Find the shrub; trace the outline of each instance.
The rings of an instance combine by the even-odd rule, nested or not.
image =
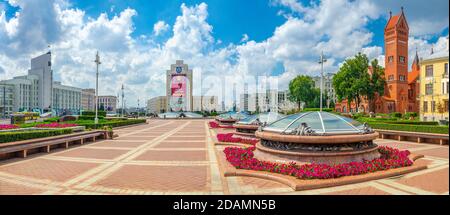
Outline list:
[[[11,117],[11,124],[21,124],[25,123],[25,115],[21,114],[13,114]]]
[[[404,118],[406,119],[410,119],[411,117],[415,118],[418,117],[418,113],[414,112],[408,112],[404,114]]]
[[[28,131],[8,132],[1,132],[0,135],[0,143],[2,143],[18,141],[31,139],[48,137],[53,136],[68,134],[72,133],[72,129],[55,129],[53,130],[38,130]]]
[[[402,117],[402,113],[398,112],[394,112],[390,113],[390,115],[391,117],[400,118]]]
[[[48,118],[43,120],[43,122],[58,122],[59,118],[60,117],[51,117],[53,118]]]
[[[60,118],[61,123],[62,122],[67,121],[74,121],[78,118],[74,116],[64,116]]]
[[[397,124],[380,123],[374,122],[368,122],[369,126],[373,128],[373,129],[392,130],[403,131],[416,132],[431,133],[448,134],[449,132],[449,127],[447,126],[442,126],[422,125],[415,125],[403,124],[400,126]]]
[[[86,116],[95,116],[95,111],[82,111],[81,115]],[[104,111],[98,110],[97,112],[98,116],[101,116],[106,117],[106,111]]]

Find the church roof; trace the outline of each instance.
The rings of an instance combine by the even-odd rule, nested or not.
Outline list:
[[[391,28],[395,27],[398,22],[400,15],[394,15],[396,16],[392,16],[389,20],[389,21],[386,26],[386,28]]]
[[[410,84],[414,82],[419,77],[420,73],[420,71],[418,70],[412,70],[412,71],[408,73],[408,84]]]

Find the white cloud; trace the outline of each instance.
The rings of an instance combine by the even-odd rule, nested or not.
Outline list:
[[[280,88],[286,88],[289,81],[298,74],[319,75],[320,67],[317,61],[322,50],[329,60],[324,66],[325,72],[336,72],[342,60],[359,52],[365,53],[372,59],[377,58],[382,64],[384,55],[382,47],[370,45],[374,36],[367,28],[367,24],[383,15],[385,10],[373,1],[324,0],[319,4],[313,3],[307,7],[294,0],[274,0],[273,3],[291,8],[294,13],[289,15],[283,24],[274,29],[273,35],[260,42],[251,41],[245,33],[240,44],[224,44],[213,36],[213,26],[208,23],[208,6],[204,3],[196,5],[180,5],[180,13],[172,27],[161,19],[153,27],[154,36],[170,30],[174,33],[164,42],[151,41],[153,37],[142,36],[132,37],[134,30],[133,17],[138,16],[136,10],[128,8],[113,15],[103,13],[96,17],[90,17],[82,10],[71,7],[67,2],[60,0],[49,0],[20,1],[9,1],[20,8],[16,16],[8,20],[4,13],[0,13],[0,79],[10,78],[21,74],[25,74],[29,66],[29,59],[47,51],[47,45],[51,43],[55,78],[65,84],[81,87],[94,87],[95,69],[94,59],[96,50],[100,52],[102,63],[100,67],[100,94],[117,95],[123,82],[125,86],[126,99],[128,106],[136,105],[138,96],[142,100],[165,94],[165,72],[177,59],[183,59],[194,71],[194,94],[200,94],[199,73],[203,76],[216,75],[209,80],[215,80],[211,86],[205,86],[206,93],[221,96],[222,80],[228,76],[235,81],[241,81],[250,75],[270,75],[279,64],[283,65],[285,71],[278,76]],[[413,51],[417,45],[421,57],[431,46],[427,40],[413,35],[410,39],[410,62],[413,55]],[[444,45],[445,40],[441,38],[435,45],[435,51]],[[227,87],[226,94],[230,95],[231,87]],[[39,5],[40,10],[32,10]]]
[[[249,40],[249,36],[247,34],[243,34],[241,40],[240,41],[241,43],[246,42]]]
[[[154,24],[153,31],[156,36],[157,36],[164,32],[168,30],[170,26],[166,23],[163,21],[158,21],[158,22]]]

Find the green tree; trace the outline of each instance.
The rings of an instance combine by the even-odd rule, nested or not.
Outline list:
[[[383,95],[384,93],[385,86],[386,82],[384,76],[384,68],[382,67],[378,64],[378,60],[375,59],[371,61],[371,66],[372,70],[370,74],[369,73],[369,78],[368,80],[364,80],[366,84],[365,83],[366,88],[363,90],[362,94],[366,97],[369,102],[369,111],[375,113],[376,108],[375,107],[375,97],[378,95]]]
[[[308,76],[302,75],[297,76],[297,77],[290,81],[289,86],[289,91],[290,93],[289,100],[297,103],[300,108],[301,102],[304,102],[306,107],[312,102],[317,94],[317,89],[314,88],[314,82],[312,78]]]
[[[333,78],[333,85],[335,89],[337,98],[340,101],[346,99],[349,106],[354,100],[358,108],[361,101],[362,95],[363,97],[367,90],[367,85],[369,81],[370,77],[368,72],[369,62],[368,57],[364,54],[359,53],[353,58],[349,59],[345,60],[345,61]]]

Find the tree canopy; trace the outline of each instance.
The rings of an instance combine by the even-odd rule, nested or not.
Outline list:
[[[304,102],[307,107],[311,104],[317,96],[319,92],[314,86],[314,82],[312,78],[308,76],[302,75],[300,75],[290,81],[289,86],[289,94],[290,92],[289,100],[297,103],[300,108],[301,102]]]
[[[376,59],[371,62],[372,72],[368,73],[369,67],[369,60],[365,54],[358,53],[354,58],[347,59],[333,78],[333,83],[338,101],[347,100],[348,106],[354,101],[358,108],[363,97],[369,100],[371,112],[375,110],[374,105],[374,100],[377,94],[381,96],[384,92],[385,81],[384,78],[384,69],[378,65],[378,61]]]

